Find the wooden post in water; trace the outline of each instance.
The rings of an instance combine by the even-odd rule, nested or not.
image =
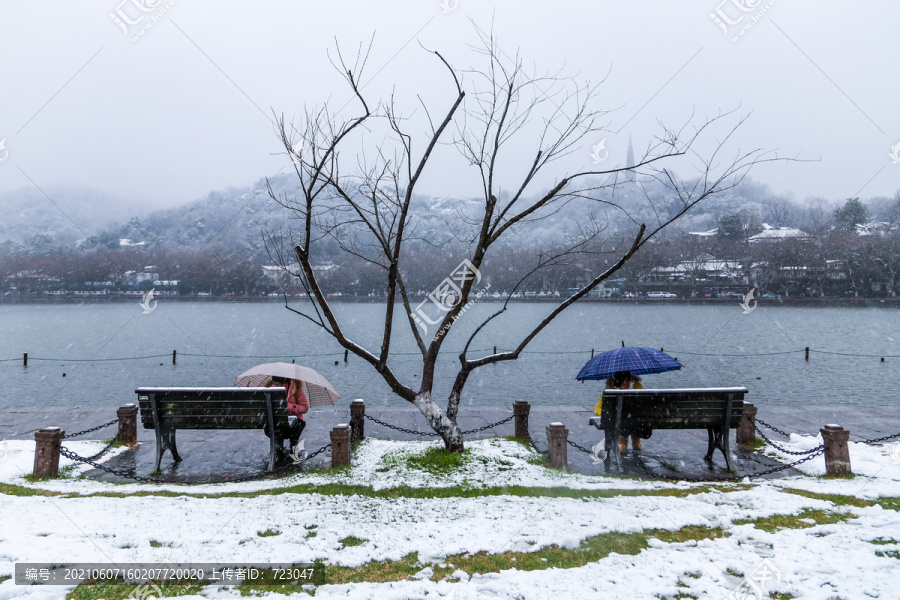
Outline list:
[[[26,352],[27,353],[23,353],[23,366],[26,367],[28,366],[28,353]]]
[[[805,350],[805,359],[808,363],[809,359],[809,354],[810,350],[809,347],[806,347]]]
[[[345,349],[344,356],[344,362],[347,363],[348,361],[348,349]]]
[[[177,350],[173,350],[172,355],[172,364],[175,365],[176,365]]]
[[[593,359],[594,358],[595,350],[596,349],[592,348],[591,353],[591,359]]]

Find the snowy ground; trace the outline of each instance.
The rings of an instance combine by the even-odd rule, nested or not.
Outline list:
[[[656,482],[561,473],[527,463],[530,450],[503,439],[471,441],[466,466],[444,477],[407,467],[403,458],[432,445],[424,442],[392,442],[369,439],[355,452],[353,468],[337,474],[300,474],[279,481],[177,486],[178,485],[114,484],[76,478],[82,466],[69,470],[68,478],[32,484],[22,477],[31,470],[34,442],[10,441],[0,450],[0,482],[62,493],[78,493],[81,497],[0,495],[0,577],[13,574],[14,562],[303,562],[317,559],[352,567],[376,560],[398,560],[416,551],[422,568],[441,563],[445,557],[465,553],[540,552],[553,544],[576,549],[585,538],[611,532],[631,533],[649,529],[681,530],[684,526],[722,527],[729,535],[712,540],[666,543],[654,540],[638,555],[615,554],[578,568],[510,569],[482,575],[457,571],[454,581],[432,581],[426,578],[395,582],[322,585],[315,589],[315,598],[379,599],[425,598],[675,598],[680,593],[700,598],[767,598],[770,590],[800,598],[896,598],[900,561],[900,513],[879,506],[852,507],[784,491],[793,489],[871,499],[900,496],[900,445],[870,446],[850,443],[851,462],[857,477],[833,481],[814,477],[825,471],[822,456],[800,466],[808,475],[745,485],[716,484],[717,491],[698,491],[681,497],[660,495],[613,496],[608,498],[521,497],[512,495],[424,499],[312,494],[195,498],[200,495],[338,482],[374,488],[463,486],[474,488],[512,486],[563,487],[583,490],[689,490],[697,484]],[[850,517],[841,522],[769,533],[738,520],[824,509]],[[72,589],[63,587],[16,586],[12,580],[0,582],[0,598],[61,598]],[[738,595],[744,577],[771,569],[763,584],[764,596]],[[807,436],[793,436],[784,446],[795,450],[815,447],[821,440]],[[238,598],[233,588],[206,587],[201,596],[191,598]],[[100,442],[71,442],[66,445],[83,456],[100,447]],[[171,490],[192,496],[171,497],[134,495],[136,492]],[[344,546],[339,540],[351,535],[364,540],[360,546]],[[82,496],[113,491],[127,497]],[[257,535],[267,529],[281,532],[268,538]]]

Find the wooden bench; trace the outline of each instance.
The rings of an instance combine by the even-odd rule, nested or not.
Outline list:
[[[285,388],[234,387],[214,388],[188,387],[169,388],[155,387],[141,387],[136,390],[138,397],[142,423],[145,429],[154,429],[156,436],[156,458],[155,469],[159,470],[160,462],[165,450],[170,449],[175,462],[182,461],[177,451],[175,434],[177,429],[267,429],[270,441],[268,470],[273,471],[277,452],[281,451],[284,439],[290,436]]]
[[[725,457],[727,468],[732,469],[729,447],[729,430],[740,426],[743,408],[743,399],[748,390],[742,387],[727,388],[655,389],[604,390],[601,415],[590,419],[591,424],[604,431],[607,457],[613,457],[618,465],[622,465],[618,441],[620,435],[640,434],[653,429],[707,429],[709,438],[708,450],[705,460],[711,461],[715,448],[720,449]]]

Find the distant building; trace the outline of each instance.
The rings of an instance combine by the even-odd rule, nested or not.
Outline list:
[[[856,233],[860,236],[885,235],[890,232],[893,228],[890,223],[882,221],[856,225]]]
[[[775,227],[762,223],[763,231],[755,235],[748,238],[748,242],[752,243],[778,241],[788,239],[807,240],[811,237],[806,233],[796,228],[790,227]]]
[[[697,260],[683,262],[673,267],[656,267],[651,270],[647,280],[657,282],[685,281],[704,282],[745,282],[741,261],[720,260],[706,253]]]

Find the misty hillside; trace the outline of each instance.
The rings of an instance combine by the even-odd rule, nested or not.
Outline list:
[[[212,192],[204,198],[175,208],[153,212],[144,218],[132,218],[122,226],[102,232],[100,242],[110,245],[118,244],[119,238],[128,238],[134,243],[170,247],[195,247],[214,246],[231,249],[245,249],[255,254],[264,252],[262,231],[286,231],[297,223],[295,216],[269,196],[263,179],[251,187]],[[472,227],[466,220],[480,217],[484,207],[481,200],[416,195],[412,212],[416,217],[412,224],[415,237],[426,239],[434,243],[447,242],[462,235]],[[517,240],[508,242],[529,245],[549,245],[576,233],[589,216],[612,229],[631,229],[632,221],[619,210],[609,210],[608,205],[574,200],[549,219],[540,222]],[[768,205],[774,198],[763,185],[747,183],[697,206],[678,223],[683,229],[700,230],[715,227],[720,215],[741,210],[755,210],[765,219]],[[627,209],[634,219],[651,224],[667,212],[655,213],[666,205],[661,191],[646,183],[642,190],[634,184],[628,184],[603,198]],[[290,201],[298,200],[295,175],[282,175],[269,180],[278,198]],[[644,191],[654,198],[653,207],[647,202]]]
[[[58,244],[71,245],[89,235],[97,234],[106,229],[148,212],[138,203],[124,200],[91,189],[71,186],[49,186],[44,189],[46,195],[34,187],[29,186],[0,194],[0,242],[9,241],[20,243],[41,234],[54,238]]]
[[[0,204],[4,217],[0,230],[0,241],[22,242],[39,233],[54,237],[57,245],[68,246],[117,248],[123,239],[145,247],[235,250],[261,260],[266,256],[262,232],[287,231],[299,223],[295,215],[270,197],[263,179],[251,186],[211,192],[205,197],[178,207],[146,213],[138,206],[92,191],[67,188],[54,190],[51,196],[58,205],[59,209],[33,188],[0,195]],[[609,204],[578,200],[571,201],[551,217],[522,228],[504,242],[511,246],[549,246],[577,234],[590,219],[607,226],[609,232],[630,231],[636,222],[652,226],[668,216],[673,204],[671,194],[652,182],[629,183],[601,195],[602,200],[615,203],[626,211],[610,208]],[[747,180],[739,186],[698,204],[675,224],[681,231],[702,231],[715,228],[721,215],[740,213],[753,216],[756,222],[804,227],[809,224],[813,210],[829,214],[841,199],[796,204],[771,193],[766,186]],[[483,201],[473,198],[465,199],[419,195],[414,198],[409,236],[437,244],[452,242],[466,237],[483,213]],[[295,175],[287,174],[270,179],[271,188],[284,203],[299,199]],[[878,208],[880,198],[869,203]]]

